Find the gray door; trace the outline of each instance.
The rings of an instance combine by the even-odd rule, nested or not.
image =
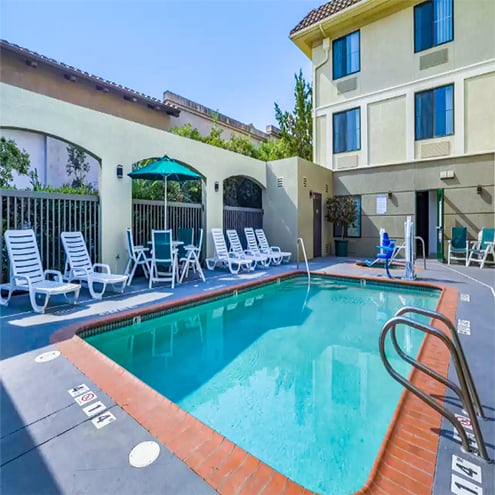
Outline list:
[[[313,220],[314,218],[313,227],[313,257],[321,257],[321,244],[322,216],[322,199],[321,194],[313,192]]]

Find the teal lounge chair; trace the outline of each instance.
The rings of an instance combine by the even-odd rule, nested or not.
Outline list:
[[[448,258],[447,256],[448,265],[450,265],[452,260],[463,261],[467,267],[468,262],[469,244],[467,237],[467,227],[453,227],[452,230],[451,238],[448,242]]]

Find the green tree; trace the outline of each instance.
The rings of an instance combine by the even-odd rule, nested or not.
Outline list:
[[[289,111],[282,112],[278,104],[275,102],[275,116],[280,128],[281,134],[281,139],[286,145],[289,156],[298,156],[312,161],[312,88],[310,84],[305,81],[301,70],[295,76],[296,83],[294,92],[295,100],[295,104],[294,109],[291,114]]]
[[[13,171],[15,171],[21,175],[27,175],[30,167],[30,158],[28,153],[19,149],[14,140],[3,137],[0,137],[0,188],[10,187],[10,183],[13,179]]]
[[[336,225],[336,231],[340,232],[341,239],[343,239],[348,227],[352,226],[353,227],[357,219],[357,206],[352,196],[337,196],[328,198],[326,203],[327,211],[326,219]]]
[[[86,160],[87,156],[84,150],[77,146],[73,145],[70,145],[66,147],[68,154],[68,161],[66,167],[67,173],[69,177],[73,175],[74,177],[72,184],[73,187],[80,187],[84,185],[86,176],[90,168],[90,164]]]

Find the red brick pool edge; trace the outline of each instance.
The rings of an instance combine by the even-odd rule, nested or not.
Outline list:
[[[313,493],[289,479],[254,457],[183,410],[81,339],[75,334],[83,328],[79,325],[69,327],[53,335],[52,340],[63,355],[148,431],[165,445],[203,479],[222,495],[297,495]],[[404,390],[366,483],[356,494],[362,495],[373,494],[389,495],[394,494],[423,495],[431,494],[435,469],[441,421],[441,416],[408,391]],[[427,334],[419,352],[421,362],[446,376],[449,363],[449,352],[439,340]],[[428,284],[419,285],[443,289],[436,309],[455,322],[458,296],[456,289]],[[445,386],[428,378],[417,370],[413,370],[410,379],[417,386],[433,395],[444,396]],[[123,314],[106,317],[96,322],[101,325],[132,316],[140,312],[132,311]],[[205,298],[195,297],[166,303],[170,307]],[[441,322],[434,322],[438,328],[448,331]],[[227,292],[237,289],[232,286]],[[252,284],[244,284],[241,289]]]

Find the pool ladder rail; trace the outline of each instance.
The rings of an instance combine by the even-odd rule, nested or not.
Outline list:
[[[479,456],[488,462],[492,462],[489,458],[477,416],[486,419],[471,373],[454,324],[443,314],[430,310],[409,306],[405,306],[397,311],[396,315],[385,323],[382,329],[379,341],[379,346],[381,358],[386,369],[393,378],[452,423],[461,438],[462,448],[465,452],[474,453],[469,443],[468,436],[464,427],[454,414],[444,406],[440,404],[430,395],[421,390],[393,368],[385,353],[385,341],[387,334],[391,331],[391,340],[398,355],[408,363],[449,388],[457,394],[470,420],[478,448]],[[400,348],[396,335],[397,325],[403,325],[411,327],[440,339],[446,346],[450,353],[458,379],[459,386],[410,356]],[[407,314],[416,314],[430,317],[445,324],[451,334],[451,339],[447,334],[435,327],[403,316]]]
[[[298,270],[299,268],[299,263],[300,247],[301,247],[306,268],[306,270],[308,278],[308,285],[310,285],[310,281],[311,277],[310,272],[307,256],[305,248],[304,241],[302,237],[298,237],[296,243],[297,254],[296,257],[296,266]]]

